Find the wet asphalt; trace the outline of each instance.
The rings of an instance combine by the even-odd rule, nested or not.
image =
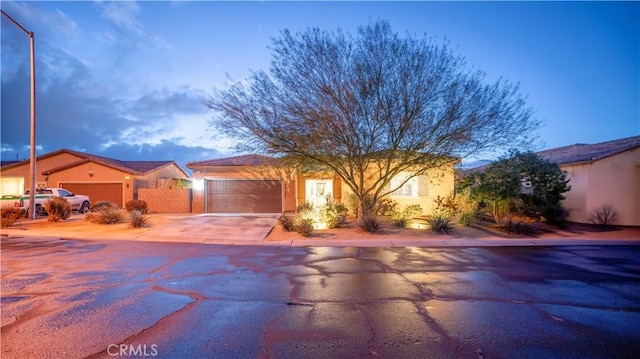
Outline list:
[[[364,248],[232,246],[122,241],[93,241],[2,237],[1,248],[1,358],[483,358],[640,358],[640,246],[495,247],[479,248]]]

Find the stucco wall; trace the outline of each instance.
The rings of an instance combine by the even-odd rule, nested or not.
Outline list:
[[[390,198],[397,202],[400,208],[410,205],[416,204],[420,205],[423,210],[423,215],[431,214],[433,209],[434,201],[438,196],[445,197],[453,193],[454,189],[454,171],[452,166],[448,166],[441,169],[435,169],[430,171],[426,174],[418,177],[418,197],[412,197],[389,195]],[[348,186],[344,185],[342,187],[343,195],[342,193],[343,202],[347,203],[352,193]],[[368,181],[372,180],[370,175]]]
[[[587,164],[567,166],[560,166],[570,175],[572,190],[566,194],[566,200],[562,203],[569,211],[570,215],[569,220],[587,224],[589,215],[606,204],[613,206],[619,214],[619,224],[640,226],[640,148],[634,149]]]
[[[150,213],[191,213],[190,209],[191,189],[170,189],[140,188],[138,191],[138,199],[147,202],[148,209]]]
[[[41,172],[51,169],[62,166],[81,160],[81,158],[67,153],[61,153],[52,157],[41,158],[36,161],[36,182],[43,184],[45,183],[45,177]],[[4,177],[23,178],[25,190],[30,187],[30,163],[27,162],[8,169],[2,169],[0,176]]]

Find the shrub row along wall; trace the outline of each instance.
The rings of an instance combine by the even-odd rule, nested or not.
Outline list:
[[[190,189],[160,189],[140,188],[138,191],[138,199],[146,201],[150,213],[190,213],[191,191]]]

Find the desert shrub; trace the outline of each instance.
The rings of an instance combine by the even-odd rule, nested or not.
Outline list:
[[[295,224],[295,230],[299,233],[305,237],[310,237],[312,234],[314,228],[313,221],[309,219],[305,218],[298,218],[298,219]]]
[[[21,208],[3,208],[0,212],[1,218],[0,227],[10,227],[22,217],[22,213],[20,209]]]
[[[102,208],[107,207],[118,209],[119,209],[119,206],[117,204],[110,201],[99,201],[93,205],[91,209],[91,212],[97,212],[101,210]]]
[[[434,200],[434,205],[433,212],[441,215],[448,218],[452,218],[458,215],[460,209],[460,205],[456,199],[454,195],[449,195],[445,197],[438,196]]]
[[[296,210],[297,221],[302,220],[307,220],[311,222],[312,225],[317,219],[318,215],[317,211],[310,202],[305,202],[297,207]]]
[[[619,214],[615,208],[610,205],[606,204],[593,211],[589,216],[588,221],[591,223],[599,225],[606,226],[612,225],[617,223],[619,219]]]
[[[374,208],[373,214],[380,216],[386,216],[390,217],[398,211],[398,202],[388,197],[385,197],[379,200],[378,200]]]
[[[451,233],[453,229],[453,225],[451,217],[441,214],[437,214],[429,217],[428,221],[431,231],[438,234],[447,234]]]
[[[457,193],[454,198],[456,204],[450,204],[450,201],[441,202],[441,207],[450,208],[449,213],[455,216],[457,219],[458,224],[465,226],[469,226],[491,221],[492,217],[488,212],[485,203],[472,200],[469,195],[468,191]]]
[[[314,210],[313,204],[311,202],[305,201],[305,202],[301,204],[296,207],[296,213],[300,213],[302,212],[306,213],[311,212]]]
[[[360,221],[359,226],[365,231],[371,233],[375,233],[379,231],[380,231],[381,227],[380,223],[375,217],[371,216],[367,216]]]
[[[57,222],[61,220],[65,220],[69,218],[72,210],[71,205],[66,199],[59,197],[53,197],[44,202],[44,206],[45,210],[48,214],[48,221]]]
[[[461,225],[466,226],[470,226],[477,223],[477,220],[476,211],[465,211],[458,214],[458,223]]]
[[[343,204],[334,202],[330,200],[320,209],[320,213],[322,221],[326,224],[328,228],[337,228],[345,222],[348,211],[347,207]]]
[[[139,228],[148,226],[148,219],[145,214],[142,210],[134,209],[129,212],[129,223],[131,227],[135,228]]]
[[[92,212],[87,213],[85,218],[90,221],[95,223],[102,224],[116,224],[125,222],[125,218],[124,211],[115,204],[111,205],[103,205],[94,210],[92,208]]]
[[[418,204],[415,204],[406,206],[401,210],[396,210],[391,213],[391,217],[394,221],[395,226],[402,228],[406,226],[410,219],[414,218],[422,214],[422,207]]]
[[[539,223],[534,219],[528,218],[526,217],[510,216],[502,219],[498,224],[501,228],[509,233],[526,236],[536,236],[541,233],[541,229],[539,227]]]
[[[295,230],[295,217],[286,215],[282,215],[279,219],[279,222],[282,226],[285,231],[290,232]]]
[[[137,210],[141,212],[143,213],[141,214],[147,214],[148,212],[148,207],[146,201],[142,200],[130,200],[125,204],[125,208],[127,212],[132,212],[133,210]]]

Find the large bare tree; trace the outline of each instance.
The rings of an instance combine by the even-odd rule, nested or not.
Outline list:
[[[468,69],[463,57],[453,53],[446,44],[438,44],[433,40],[394,33],[386,21],[377,21],[358,29],[356,35],[312,29],[294,35],[285,29],[272,43],[273,57],[269,74],[262,71],[253,72],[247,81],[234,83],[214,94],[207,105],[219,113],[212,121],[212,125],[221,132],[239,140],[238,148],[283,156],[305,167],[334,171],[359,199],[358,215],[361,219],[370,212],[371,203],[398,188],[390,188],[392,178],[401,172],[410,171],[416,176],[438,167],[451,164],[458,158],[504,148],[522,148],[531,142],[530,134],[538,125],[517,86],[502,79],[488,84],[482,72]]]

